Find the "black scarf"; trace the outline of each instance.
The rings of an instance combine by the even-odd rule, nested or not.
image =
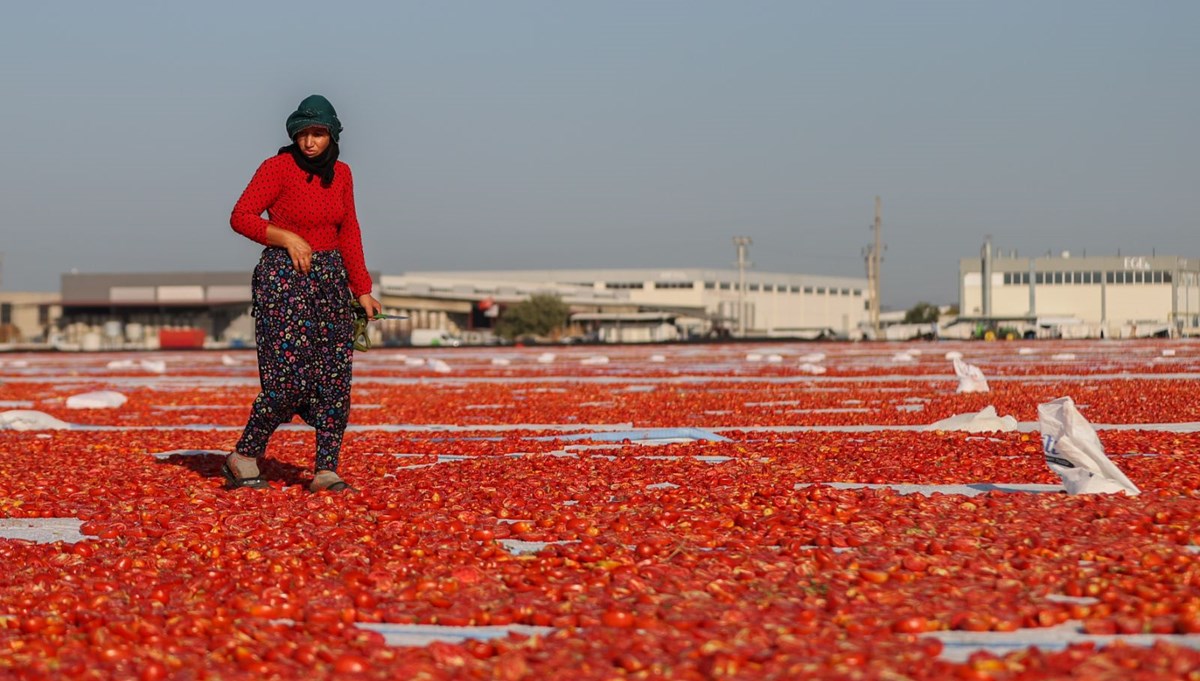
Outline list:
[[[339,148],[337,143],[331,140],[329,145],[325,151],[317,157],[310,159],[299,149],[298,145],[294,143],[279,149],[278,154],[289,153],[299,168],[309,174],[308,182],[312,181],[314,176],[321,177],[321,187],[330,187],[334,178],[335,165],[339,155]]]

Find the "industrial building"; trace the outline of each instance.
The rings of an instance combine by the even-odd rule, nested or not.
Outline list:
[[[44,342],[56,324],[61,312],[60,295],[52,292],[26,292],[0,291],[0,344],[9,345]]]
[[[859,338],[870,309],[866,279],[717,269],[588,269],[589,270],[438,271],[383,275],[372,272],[376,295],[389,313],[407,316],[370,325],[374,340],[381,344],[404,344],[414,329],[444,329],[473,344],[494,341],[492,329],[504,308],[542,292],[558,295],[572,309],[571,330],[573,339],[609,342],[653,342],[727,336],[784,338]],[[58,306],[45,308],[48,329],[43,340],[66,350],[253,345],[250,272],[63,274],[61,296],[52,296]]]
[[[1076,256],[1068,252],[1034,257],[1018,257],[1016,253],[993,253],[989,242],[979,257],[960,260],[960,320],[970,323],[1007,324],[1032,337],[1117,338],[1194,335],[1200,332],[1200,259],[1169,255],[1099,256]]]
[[[524,300],[534,293],[554,293],[573,309],[572,321],[591,339],[618,342],[641,342],[715,336],[792,337],[857,337],[869,313],[867,281],[862,278],[708,269],[565,269],[555,270],[412,272],[381,276],[379,294],[385,308],[408,316],[418,327],[455,328],[467,334],[490,326],[489,316],[498,308]]]
[[[205,341],[223,341],[235,346],[253,344],[253,322],[249,314],[251,295],[249,272],[174,272],[166,273],[63,274],[61,294],[62,315],[51,343],[60,348],[90,350],[142,347],[152,349],[163,347],[201,347]]]

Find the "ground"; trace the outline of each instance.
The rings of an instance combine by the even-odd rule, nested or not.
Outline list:
[[[58,429],[0,430],[0,676],[19,678],[220,678],[607,679],[1200,678],[1200,399],[1200,343],[1179,341],[1039,342],[1021,343],[804,344],[601,347],[372,350],[356,356],[354,404],[340,471],[358,494],[309,493],[314,434],[297,422],[278,431],[263,466],[270,490],[225,490],[219,456],[235,443],[258,385],[253,352],[0,355],[0,424],[35,425],[15,410],[42,412],[63,422]],[[1142,493],[1069,496],[1043,460],[1037,406],[1066,395],[1095,427],[1108,456]],[[926,428],[935,421],[989,407],[1018,421],[1014,430],[976,433]],[[957,393],[952,353],[982,370],[990,391]],[[99,390],[119,391],[128,401],[111,408],[68,408],[68,397]]]

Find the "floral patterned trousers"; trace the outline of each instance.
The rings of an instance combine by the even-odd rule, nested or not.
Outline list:
[[[257,349],[261,391],[253,403],[248,421],[235,450],[246,457],[261,457],[273,432],[296,415],[317,431],[315,470],[336,470],[350,408],[353,350],[353,321],[347,277],[340,253],[333,251],[314,251],[310,271],[306,276],[295,269],[285,248],[266,248],[254,272],[252,284]]]

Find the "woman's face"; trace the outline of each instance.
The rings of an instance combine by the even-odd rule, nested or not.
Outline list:
[[[326,128],[318,126],[313,126],[304,129],[297,133],[295,140],[301,152],[308,158],[314,158],[324,153],[329,146],[331,139],[329,132]]]

